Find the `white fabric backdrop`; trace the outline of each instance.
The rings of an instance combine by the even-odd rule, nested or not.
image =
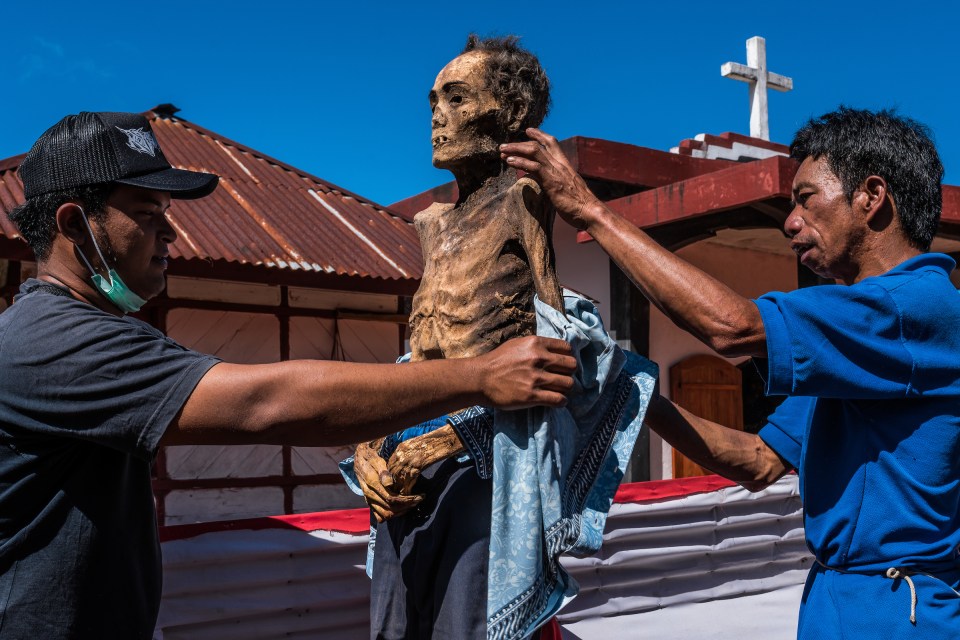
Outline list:
[[[565,638],[584,640],[627,638],[760,638],[774,640],[794,638],[802,583],[812,560],[803,543],[802,517],[796,476],[790,476],[756,495],[736,487],[642,504],[615,504],[611,511],[602,550],[595,557],[563,561],[581,585],[581,594],[560,613]],[[305,531],[292,527],[255,529],[238,522],[231,528],[163,542],[165,588],[155,640],[249,640],[279,637],[346,640],[367,638],[369,583],[363,570],[367,536],[319,530]]]

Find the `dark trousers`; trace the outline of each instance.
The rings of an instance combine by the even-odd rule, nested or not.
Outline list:
[[[414,491],[426,494],[420,505],[411,512],[378,525],[371,598],[371,640],[413,640],[444,639],[485,640],[491,494],[492,482],[479,479],[471,460],[461,463],[451,459],[426,468]]]

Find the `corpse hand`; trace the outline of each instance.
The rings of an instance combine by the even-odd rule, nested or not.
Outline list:
[[[569,344],[563,340],[533,336],[509,340],[494,350],[475,358],[482,381],[481,386],[487,399],[486,404],[501,409],[518,409],[541,405],[555,407],[566,406],[566,395],[573,387],[572,375],[576,369],[576,362]]]
[[[393,479],[394,483],[391,489],[402,494],[409,494],[422,470],[434,463],[464,452],[465,448],[453,427],[448,424],[429,433],[400,442],[388,463],[388,470]]]
[[[526,172],[540,184],[561,217],[571,225],[582,230],[587,228],[588,222],[582,214],[589,209],[588,205],[599,202],[579,174],[575,171],[554,137],[534,128],[530,128],[525,131],[532,141],[507,143],[500,146],[501,157],[508,165]]]
[[[366,500],[373,512],[378,523],[410,510],[421,502],[423,496],[415,495],[403,495],[391,489],[396,483],[387,468],[387,462],[381,458],[378,452],[383,439],[358,444],[355,452],[354,465],[355,473]]]

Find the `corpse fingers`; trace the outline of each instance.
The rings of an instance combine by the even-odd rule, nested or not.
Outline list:
[[[378,452],[382,439],[358,445],[355,453],[354,464],[355,473],[365,499],[379,522],[401,514],[418,505],[423,498],[418,495],[402,495],[389,489],[394,480],[387,468],[387,462],[381,458]]]

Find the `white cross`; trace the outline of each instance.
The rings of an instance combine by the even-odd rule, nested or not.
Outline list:
[[[793,90],[793,79],[767,71],[765,39],[758,36],[747,39],[747,65],[731,62],[721,65],[721,75],[749,83],[750,99],[750,136],[769,141],[769,128],[767,98],[767,87],[783,92]]]

